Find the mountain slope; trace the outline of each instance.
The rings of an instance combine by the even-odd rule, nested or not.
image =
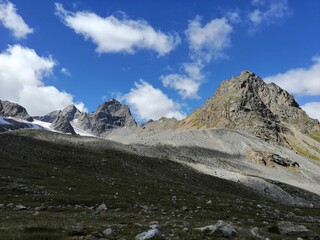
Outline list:
[[[107,239],[132,239],[139,233],[149,228],[150,222],[158,221],[164,238],[172,239],[172,234],[180,239],[213,239],[196,229],[222,220],[233,223],[236,227],[237,235],[234,239],[252,239],[251,229],[257,227],[260,234],[271,239],[297,239],[297,236],[281,236],[277,233],[269,230],[280,221],[290,221],[308,228],[316,234],[320,234],[318,226],[320,210],[316,207],[309,209],[304,207],[283,205],[270,200],[236,182],[228,181],[200,173],[189,167],[164,158],[148,157],[137,154],[132,147],[101,139],[75,136],[43,131],[24,130],[0,134],[0,203],[4,205],[0,207],[0,216],[6,216],[6,220],[0,223],[0,239],[66,239],[83,238],[82,236],[93,235],[97,238],[103,238],[102,231],[107,228],[112,228],[113,232]],[[297,189],[287,186],[290,193],[298,192]],[[21,205],[25,206],[25,210],[17,210]],[[161,147],[156,152],[162,152]],[[216,158],[221,156],[215,153]]]
[[[177,127],[186,129],[191,128],[221,128],[238,129],[252,134],[266,141],[284,145],[296,148],[296,145],[305,147],[320,159],[320,153],[312,149],[320,146],[314,141],[308,140],[309,147],[305,145],[301,139],[301,135],[306,136],[310,134],[317,136],[320,129],[320,124],[318,120],[312,119],[301,109],[293,97],[289,93],[273,83],[266,84],[260,77],[249,71],[243,71],[238,77],[234,77],[230,80],[223,81],[217,90],[213,97],[209,98],[202,107],[197,109],[189,116],[178,124]]]
[[[7,101],[4,101],[0,100],[0,117],[13,117],[25,120],[32,122],[33,120],[34,119],[30,116],[25,108],[18,104]]]

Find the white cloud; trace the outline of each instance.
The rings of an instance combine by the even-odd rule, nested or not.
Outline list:
[[[241,22],[241,18],[239,12],[240,11],[229,11],[225,14],[225,18],[231,23],[235,23],[233,24],[239,23]]]
[[[183,99],[189,98],[194,99],[199,99],[198,92],[200,87],[204,80],[205,76],[202,72],[204,66],[209,63],[213,59],[218,59],[225,56],[223,50],[229,46],[231,41],[230,38],[233,29],[229,22],[230,21],[238,21],[239,16],[237,12],[229,12],[229,16],[230,20],[226,18],[214,19],[203,26],[201,25],[199,16],[189,22],[188,28],[185,32],[187,37],[190,51],[190,57],[193,62],[187,63],[183,63],[180,73],[178,73],[163,75],[160,78],[164,86],[176,89]]]
[[[288,6],[287,0],[273,0],[269,1],[269,4],[267,4],[263,1],[259,0],[253,0],[252,3],[254,5],[260,5],[259,9],[257,8],[252,11],[248,14],[248,19],[252,26],[250,30],[251,31],[256,31],[258,26],[262,24],[270,25],[275,23],[291,14],[291,12]]]
[[[71,76],[71,75],[68,69],[63,67],[63,68],[60,69],[60,72],[65,75],[67,76]]]
[[[307,103],[300,107],[312,118],[314,118],[320,120],[320,102],[311,102]]]
[[[33,29],[31,28],[26,24],[21,16],[17,14],[17,10],[15,6],[15,5],[8,1],[2,1],[0,0],[0,21],[4,27],[12,31],[13,36],[17,39],[22,39],[26,37],[29,34],[33,32]]]
[[[291,69],[285,72],[286,73],[281,73],[271,76],[265,78],[265,82],[273,82],[285,89],[292,94],[300,95],[302,96],[311,95],[315,96],[316,95],[320,95],[320,57],[315,57],[312,59],[314,63],[310,66],[306,68],[301,68]]]
[[[186,116],[181,110],[181,105],[175,102],[162,92],[161,90],[154,87],[148,83],[142,80],[139,81],[141,82],[135,83],[135,88],[132,88],[129,93],[125,94],[122,98],[130,107],[133,113],[141,120],[146,121],[150,119],[157,120],[162,117],[166,117],[170,118],[174,117],[179,120],[185,118]]]
[[[13,46],[9,46],[8,49],[0,54],[0,99],[15,102],[25,107],[31,115],[43,115],[58,109],[62,109],[66,106],[73,103],[73,96],[67,92],[61,91],[54,87],[44,85],[43,78],[52,74],[54,68],[57,63],[50,57],[41,57],[32,49],[23,47],[19,45],[15,45]]]
[[[202,66],[198,64],[193,63],[189,63],[187,64],[183,64],[183,68],[184,74],[172,74],[164,75],[160,77],[164,86],[172,88],[178,90],[178,92],[182,97],[184,99],[189,98],[194,99],[198,99],[199,97],[197,94],[200,86],[202,83],[203,78],[204,80],[204,76],[201,72],[202,70]]]
[[[255,10],[249,13],[249,18],[251,22],[255,25],[256,25],[260,24],[263,20],[263,15],[260,10],[256,9]]]
[[[180,38],[176,33],[170,34],[166,34],[156,30],[147,22],[143,20],[134,20],[128,19],[123,15],[123,19],[119,19],[112,15],[104,18],[99,16],[94,13],[85,11],[73,13],[74,12],[67,11],[63,8],[62,4],[56,3],[56,14],[63,22],[67,26],[73,29],[78,34],[82,35],[86,40],[89,39],[93,41],[97,46],[96,51],[100,53],[117,53],[122,52],[132,54],[137,50],[142,49],[148,49],[157,52],[159,56],[166,55],[176,47],[180,42]]]
[[[88,114],[88,108],[84,105],[85,104],[81,102],[77,102],[73,105],[75,105],[77,109],[81,112],[87,112]]]
[[[212,58],[216,59],[220,58],[224,56],[223,51],[226,47],[230,46],[231,41],[230,36],[233,30],[232,26],[228,22],[227,18],[214,19],[209,22],[205,25],[201,27],[200,17],[195,17],[197,18],[189,22],[188,28],[186,31],[186,35],[189,42],[189,47],[191,51],[195,58],[205,61],[209,62]]]

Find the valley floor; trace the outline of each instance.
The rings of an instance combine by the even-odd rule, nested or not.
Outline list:
[[[237,233],[232,239],[296,239],[300,236],[309,239],[319,239],[320,229],[320,208],[315,207],[311,208],[281,204],[263,197],[252,190],[234,182],[199,173],[189,167],[167,159],[147,157],[132,153],[130,147],[106,140],[63,135],[55,133],[31,130],[1,133],[0,136],[0,239],[103,239],[134,239],[136,235],[149,229],[150,224],[160,225],[161,239],[213,239],[207,232],[194,229],[217,223],[219,219],[232,224]],[[277,226],[281,221],[287,221],[297,225],[303,225],[308,231],[287,235],[281,235]],[[288,186],[288,191],[296,191]]]

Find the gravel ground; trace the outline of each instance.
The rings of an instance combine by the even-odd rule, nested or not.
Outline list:
[[[316,203],[305,200],[303,196],[292,196],[274,183],[278,182],[283,183],[320,196],[320,170],[319,163],[315,160],[300,156],[295,152],[287,148],[270,144],[248,134],[238,131],[220,129],[198,130],[137,131],[131,131],[127,129],[120,129],[108,136],[108,139],[122,143],[129,146],[138,153],[147,156],[167,158],[186,164],[198,171],[211,175],[241,183],[254,189],[259,192],[272,198],[287,203],[303,205],[307,206]],[[297,170],[279,165],[271,167],[249,160],[246,155],[246,151],[264,151],[279,155],[284,158],[297,162],[300,166]]]

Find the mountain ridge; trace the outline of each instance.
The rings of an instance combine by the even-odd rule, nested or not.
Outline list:
[[[249,133],[262,139],[267,142],[283,145],[293,149],[303,155],[318,159],[320,159],[320,151],[317,151],[320,141],[320,124],[318,120],[310,118],[300,107],[292,95],[274,83],[265,83],[262,78],[250,71],[244,70],[240,74],[222,82],[213,96],[207,99],[203,106],[197,109],[183,120],[179,121],[172,119],[162,118],[156,121],[150,121],[140,126],[136,122],[128,106],[121,104],[117,99],[110,99],[99,105],[93,113],[80,112],[74,105],[70,105],[62,110],[54,111],[44,116],[33,117],[51,123],[51,129],[65,133],[76,134],[74,127],[82,130],[90,135],[101,137],[106,137],[112,132],[120,128],[128,128],[127,134],[131,134],[131,132],[158,131],[164,131],[178,129],[203,129],[218,128],[235,129]],[[23,112],[22,117],[27,118],[28,116],[27,111],[21,106],[16,112]],[[13,117],[15,114],[11,107],[9,110],[2,110],[2,112],[11,113]],[[9,106],[17,106],[13,104]]]

